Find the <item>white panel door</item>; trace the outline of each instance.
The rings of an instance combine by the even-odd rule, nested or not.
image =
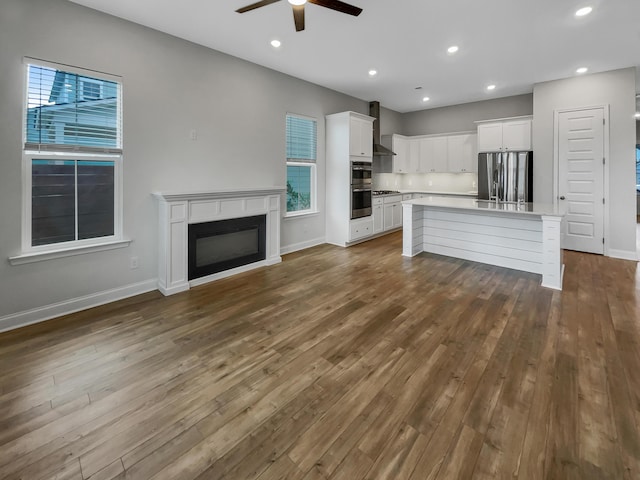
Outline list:
[[[560,206],[564,204],[567,213],[562,236],[562,248],[599,254],[604,254],[603,234],[604,230],[604,127],[603,123],[604,113],[602,108],[559,113],[557,129],[559,154],[559,182],[558,189]]]

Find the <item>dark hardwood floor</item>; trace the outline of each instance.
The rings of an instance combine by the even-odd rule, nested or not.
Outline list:
[[[574,252],[565,252],[566,274],[562,293],[542,288],[536,275],[427,254],[411,259],[401,257],[401,235],[397,233],[346,249],[325,245],[285,256],[283,263],[216,282],[167,298],[151,293],[0,335],[0,479],[45,479],[350,479],[640,479],[640,276],[636,263]]]

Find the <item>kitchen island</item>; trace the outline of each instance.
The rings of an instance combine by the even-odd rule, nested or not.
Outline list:
[[[410,257],[426,252],[454,257],[543,275],[541,286],[561,290],[563,273],[562,252],[560,245],[561,223],[564,215],[554,206],[549,204],[531,203],[516,204],[465,198],[450,198],[433,196],[403,201],[403,255]]]

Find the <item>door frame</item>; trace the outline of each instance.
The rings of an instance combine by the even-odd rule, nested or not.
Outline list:
[[[609,232],[610,205],[609,194],[609,166],[610,162],[609,145],[609,112],[610,108],[609,104],[602,104],[587,106],[570,108],[554,109],[553,139],[553,173],[554,177],[553,184],[553,201],[554,207],[558,208],[559,198],[559,169],[560,165],[559,156],[559,117],[561,113],[579,112],[585,110],[602,109],[604,121],[603,136],[603,152],[605,160],[603,172],[603,193],[605,201],[603,215],[603,229],[604,241],[603,256],[609,256],[610,237]]]

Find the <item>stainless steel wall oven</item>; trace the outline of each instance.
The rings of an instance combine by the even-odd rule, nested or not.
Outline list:
[[[351,219],[366,217],[372,215],[372,165],[368,162],[351,162]]]
[[[351,185],[371,186],[372,182],[372,164],[369,162],[351,162]]]

